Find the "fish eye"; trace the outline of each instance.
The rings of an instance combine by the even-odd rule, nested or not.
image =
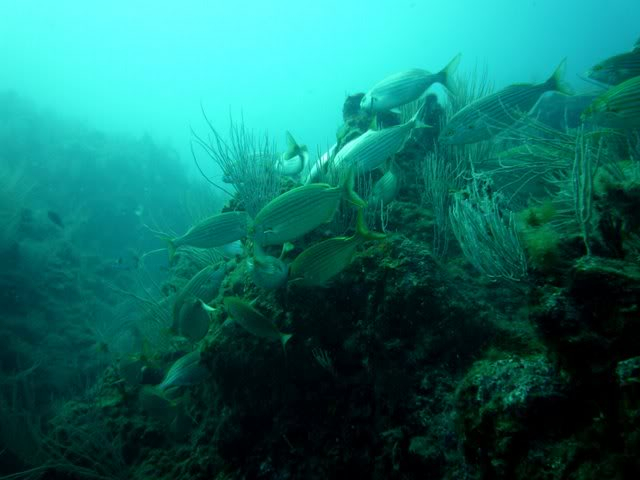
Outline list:
[[[467,128],[470,130],[474,129],[474,125],[471,124],[470,126],[469,124]]]

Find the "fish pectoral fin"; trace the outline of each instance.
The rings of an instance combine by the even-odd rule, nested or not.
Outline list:
[[[290,242],[285,242],[283,245],[279,259],[282,260],[282,259],[287,253],[295,248],[293,244]]]
[[[203,301],[199,299],[200,304],[202,308],[206,311],[210,313],[216,312],[217,310],[217,309],[207,304]]]

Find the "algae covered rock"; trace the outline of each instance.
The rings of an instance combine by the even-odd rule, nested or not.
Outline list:
[[[528,453],[536,444],[553,437],[562,427],[562,420],[571,406],[567,396],[569,390],[566,378],[542,355],[526,358],[510,358],[494,361],[479,360],[469,371],[458,389],[456,403],[462,436],[462,445],[466,461],[478,468],[482,478],[520,478],[515,475],[516,467],[525,460]]]

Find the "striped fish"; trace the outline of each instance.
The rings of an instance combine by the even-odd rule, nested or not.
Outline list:
[[[257,286],[267,289],[278,289],[286,283],[288,275],[288,265],[282,259],[285,253],[293,247],[290,243],[286,243],[283,247],[281,256],[278,258],[266,254],[258,244],[254,244],[253,257],[248,260],[253,281]]]
[[[512,126],[518,119],[518,112],[527,113],[532,109],[542,95],[549,91],[557,91],[568,94],[568,88],[562,83],[566,64],[566,58],[560,64],[549,79],[545,82],[540,84],[514,84],[469,104],[462,109],[451,118],[440,134],[439,141],[444,144],[467,144],[474,143],[489,139]]]
[[[381,167],[385,161],[399,150],[413,128],[417,126],[426,126],[419,119],[424,108],[424,104],[407,123],[379,130],[370,130],[344,145],[332,161],[334,166],[341,169],[354,168],[361,174]]]
[[[290,283],[302,286],[321,286],[326,284],[329,280],[342,271],[349,265],[358,246],[367,240],[381,240],[385,238],[384,234],[369,232],[365,225],[361,208],[358,212],[356,231],[352,237],[335,237],[313,245],[302,252],[290,265]]]
[[[457,68],[461,55],[457,54],[440,72],[434,74],[422,69],[411,69],[394,74],[377,83],[361,100],[360,108],[372,112],[387,111],[411,102],[421,97],[432,84],[439,83],[447,87],[449,80]]]
[[[162,382],[158,387],[162,392],[179,387],[194,385],[198,383],[204,379],[207,373],[206,369],[200,362],[201,358],[200,351],[195,350],[177,359],[166,374]]]
[[[595,65],[586,72],[586,76],[591,79],[609,85],[617,85],[636,76],[640,76],[640,40],[637,41],[632,51],[612,56]]]
[[[183,302],[178,314],[177,328],[174,330],[176,334],[193,342],[197,342],[203,339],[208,332],[211,320],[211,308],[200,299],[196,297],[190,297]]]
[[[375,206],[381,205],[385,206],[392,202],[396,197],[400,188],[400,179],[394,163],[392,164],[388,170],[373,186],[371,198],[371,203]]]
[[[199,300],[208,303],[216,297],[226,274],[226,264],[220,262],[219,264],[206,266],[190,279],[184,287],[179,292],[176,296],[173,306],[173,322],[171,330],[175,334],[189,337],[188,333],[190,329],[189,321],[193,318],[189,316],[187,310],[183,311],[183,307],[188,303],[187,308],[189,311],[200,304],[194,300]]]
[[[324,223],[331,221],[340,203],[341,199],[345,198],[351,203],[357,206],[364,206],[365,202],[353,191],[354,175],[350,170],[343,185],[336,187],[321,183],[314,183],[295,188],[284,193],[274,199],[262,208],[255,217],[251,231],[255,242],[261,245],[277,245],[299,238]]]
[[[582,113],[581,118],[583,122],[591,122],[605,127],[620,128],[640,128],[640,75],[611,88],[600,96]]]
[[[219,247],[233,242],[239,240],[247,235],[249,220],[249,215],[245,212],[227,212],[208,217],[193,226],[182,236],[176,238],[162,237],[170,243],[168,247],[170,260],[175,255],[176,249],[182,246],[190,246],[200,248],[210,248]]]
[[[288,341],[293,335],[280,332],[276,325],[269,319],[256,309],[248,302],[238,297],[226,297],[223,301],[225,307],[231,319],[236,322],[251,334],[263,338],[281,341],[283,349]]]
[[[311,167],[309,172],[304,182],[306,184],[317,182],[331,160],[335,155],[337,147],[337,144],[333,144],[328,151],[321,155]]]

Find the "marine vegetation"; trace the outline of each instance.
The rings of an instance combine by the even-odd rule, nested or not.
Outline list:
[[[99,336],[100,365],[92,365],[92,376],[76,395],[55,395],[56,405],[38,406],[36,374],[46,367],[43,357],[15,360],[0,384],[1,478],[308,479],[330,478],[495,480],[628,479],[640,476],[640,172],[640,77],[626,78],[594,73],[619,71],[632,54],[607,60],[588,75],[609,85],[599,96],[574,96],[563,80],[564,59],[545,82],[514,84],[494,91],[487,73],[457,74],[459,54],[437,74],[416,68],[392,75],[345,99],[334,145],[315,158],[287,132],[287,148],[282,153],[268,135],[258,137],[242,121],[232,121],[226,138],[204,115],[209,135],[193,132],[192,154],[206,180],[229,194],[222,206],[208,204],[175,236],[156,219],[139,223],[146,240],[169,243],[147,245],[132,273],[107,277],[74,265],[57,271],[70,297],[92,297],[73,318],[122,311]],[[167,249],[171,260],[163,277],[152,273],[152,259],[165,258]],[[23,289],[45,304],[53,287]],[[72,217],[50,227],[55,236],[77,224]],[[9,333],[22,339],[17,312]],[[40,274],[52,280],[54,266],[45,263]],[[437,95],[430,89],[435,82],[447,87]],[[73,265],[77,251],[71,247],[66,258]]]

